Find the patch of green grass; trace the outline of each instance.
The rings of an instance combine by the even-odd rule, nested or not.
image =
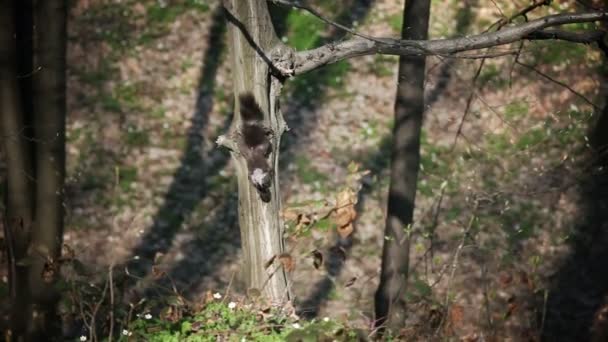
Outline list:
[[[121,190],[126,192],[130,190],[130,188],[131,184],[137,180],[137,175],[138,173],[136,168],[132,167],[124,166],[125,167],[120,167],[118,171],[118,182],[121,189]]]
[[[390,16],[389,17],[387,21],[388,21],[389,25],[393,31],[397,34],[401,34],[400,33],[402,29],[403,21],[403,15],[399,13],[398,14],[394,14]]]
[[[265,315],[259,315],[257,311],[251,310],[221,301],[207,303],[202,310],[173,322],[149,316],[143,316],[133,321],[126,330],[131,333],[131,339],[155,342],[182,342],[210,342],[218,340],[233,341],[264,341],[268,342],[281,341],[315,341],[322,337],[329,340],[349,340],[356,337],[356,332],[340,323],[330,320],[303,322],[296,322],[292,319],[278,312],[270,312]],[[128,340],[123,336],[124,341]]]
[[[500,69],[496,65],[492,64],[487,64],[482,70],[479,76],[478,80],[480,87],[488,86],[498,88],[502,88],[508,85],[508,80],[502,77],[502,73]]]
[[[505,119],[511,120],[525,116],[529,113],[529,106],[527,102],[522,100],[516,100],[506,105],[504,109],[504,113]]]
[[[521,136],[516,143],[515,146],[517,149],[522,150],[528,149],[537,145],[543,142],[547,138],[546,131],[541,128],[535,128],[528,131]]]
[[[380,77],[387,77],[393,75],[394,68],[398,62],[398,57],[394,56],[382,55],[376,55],[373,62],[371,67],[374,74]]]
[[[505,153],[510,150],[512,146],[507,135],[498,133],[499,134],[492,134],[486,136],[486,148],[490,155],[501,155]]]
[[[114,96],[105,94],[100,97],[99,101],[102,108],[107,111],[114,112],[121,112],[122,109],[120,101],[116,98]]]
[[[126,134],[125,138],[125,142],[128,146],[137,147],[143,147],[149,145],[150,139],[148,132],[134,128],[129,128]]]
[[[347,61],[341,61],[300,76],[287,83],[287,91],[294,96],[300,99],[310,101],[311,96],[318,96],[322,87],[339,88],[344,84],[344,78],[351,67]]]
[[[295,163],[296,163],[298,176],[302,182],[307,184],[322,183],[326,182],[329,179],[326,175],[317,170],[311,160],[304,156],[300,156],[296,158]]]
[[[289,44],[297,50],[304,50],[312,48],[320,42],[320,37],[325,28],[325,24],[314,16],[304,11],[291,11],[287,18],[287,22],[288,30],[287,37],[289,41]]]
[[[581,63],[587,63],[588,59],[589,48],[582,44],[574,44],[563,41],[552,40],[550,41],[538,41],[534,42],[530,50],[536,64],[548,64],[556,66],[563,65],[569,65]]]

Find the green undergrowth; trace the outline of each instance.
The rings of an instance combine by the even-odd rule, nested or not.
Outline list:
[[[153,342],[176,342],[181,341],[192,342],[215,341],[219,340],[226,341],[317,341],[323,338],[330,340],[349,340],[356,337],[356,332],[343,324],[329,319],[325,320],[299,321],[278,311],[268,309],[258,310],[233,302],[215,301],[208,304],[200,311],[183,316],[179,319],[174,321],[142,315],[131,323],[126,333],[136,340],[143,340]],[[123,337],[123,341],[131,340]]]

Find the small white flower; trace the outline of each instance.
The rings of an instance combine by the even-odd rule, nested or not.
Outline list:
[[[153,316],[149,313],[146,313],[144,316],[144,317],[146,320],[150,320],[152,317]]]
[[[292,327],[296,329],[300,329],[301,327],[302,326],[298,323],[294,323],[293,322]]]
[[[324,317],[323,320],[324,322],[328,322],[329,321],[329,317]]]
[[[231,302],[228,304],[228,308],[230,309],[234,309],[237,305],[235,302]]]
[[[128,330],[124,329],[123,328],[122,334],[125,336],[129,336],[130,332]]]
[[[222,296],[219,292],[215,292],[217,293],[213,294],[213,298],[217,299],[221,299],[222,297]]]
[[[87,341],[87,337],[83,335],[81,336],[80,337],[80,341]]]

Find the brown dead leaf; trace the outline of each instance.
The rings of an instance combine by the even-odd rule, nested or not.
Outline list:
[[[517,301],[516,303],[515,297],[510,297],[508,300],[507,310],[504,315],[504,319],[507,319],[517,310],[518,306]]]
[[[355,209],[356,197],[356,193],[350,189],[345,189],[338,194],[336,200],[336,208],[332,216],[333,220],[337,226],[338,233],[343,239],[351,235],[354,229],[352,224],[358,214]]]
[[[337,209],[333,217],[334,221],[338,227],[342,227],[347,225],[351,223],[355,220],[357,214],[354,205],[347,205],[347,206]]]
[[[295,268],[295,260],[291,255],[287,253],[282,253],[284,254],[279,255],[278,259],[283,266],[286,272],[292,272]]]
[[[460,341],[463,342],[475,342],[479,341],[479,335],[476,333],[471,333],[462,337],[461,337]]]
[[[160,252],[156,252],[154,258],[154,264],[159,264],[162,259],[164,255],[164,254]]]
[[[62,253],[61,255],[63,260],[69,261],[75,258],[75,252],[68,244],[64,243],[62,247]]]
[[[355,284],[355,283],[357,279],[357,277],[352,277],[352,278],[348,280],[345,284],[345,288],[347,288]]]
[[[346,238],[351,235],[354,230],[353,224],[352,223],[337,228],[338,233],[342,238]]]
[[[48,258],[43,267],[42,273],[41,276],[44,282],[49,283],[50,283],[54,280],[55,276],[59,270],[58,267],[59,267],[57,263],[52,259]]]
[[[298,218],[300,214],[299,212],[291,208],[287,208],[283,210],[282,215],[283,220],[288,221],[292,221],[297,222]]]
[[[317,270],[323,265],[324,259],[323,254],[318,250],[316,249],[311,252],[311,253],[313,256],[313,265]]]
[[[502,287],[505,287],[512,283],[513,279],[513,275],[512,277],[511,273],[505,272],[501,272],[499,276],[499,282]]]
[[[153,278],[153,279],[157,280],[160,279],[166,275],[166,274],[165,270],[162,267],[157,265],[153,265],[151,271]]]
[[[460,327],[464,319],[464,306],[455,304],[451,306],[450,311],[450,322],[453,328],[457,328],[456,329]]]

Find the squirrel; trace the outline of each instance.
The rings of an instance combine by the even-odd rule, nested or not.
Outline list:
[[[246,93],[239,96],[241,121],[241,132],[239,142],[239,146],[240,152],[246,160],[250,180],[260,195],[262,201],[269,202],[271,198],[270,188],[272,181],[273,171],[267,159],[271,152],[272,148],[271,138],[273,133],[268,127],[264,126],[264,115],[260,107],[251,93]]]

